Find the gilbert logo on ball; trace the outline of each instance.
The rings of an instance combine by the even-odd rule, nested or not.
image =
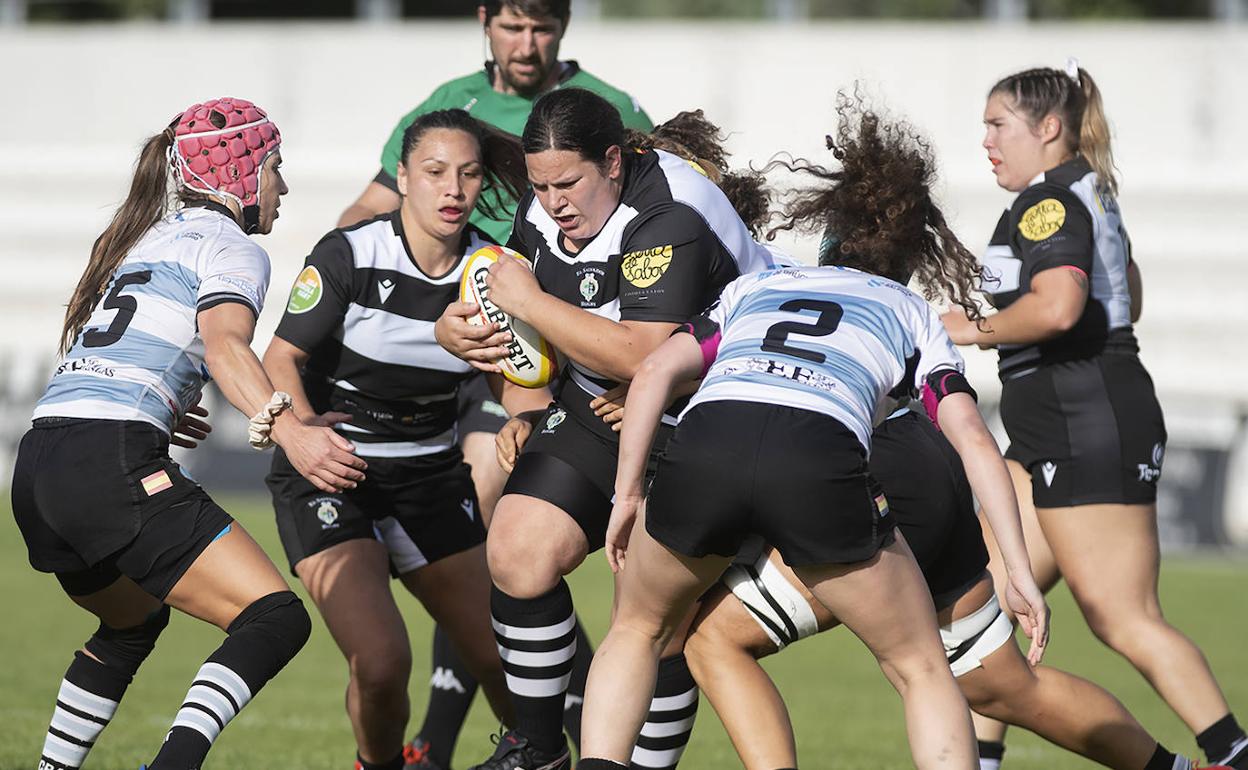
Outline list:
[[[522,320],[513,318],[490,300],[487,278],[490,267],[504,254],[514,257],[530,270],[532,266],[524,256],[506,247],[491,245],[478,250],[469,257],[461,278],[460,300],[478,305],[480,311],[468,321],[476,326],[495,321],[502,331],[510,331],[513,338],[508,347],[508,354],[498,361],[504,377],[515,384],[531,388],[541,387],[551,380],[554,371],[553,350],[538,332]]]

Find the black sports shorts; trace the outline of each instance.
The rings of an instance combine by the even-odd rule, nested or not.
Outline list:
[[[278,448],[266,481],[272,496],[279,533],[292,573],[301,560],[343,542],[356,539],[377,539],[387,546],[393,575],[401,575],[484,542],[485,534],[469,469],[458,449],[425,457],[401,458],[369,458],[365,481],[355,488],[337,493],[324,493],[302,477]]]
[[[869,472],[882,486],[897,527],[902,531],[925,577],[938,610],[951,605],[984,576],[989,560],[971,489],[960,457],[946,438],[934,427],[926,416],[909,412],[886,420],[873,430]]]
[[[20,441],[11,492],[14,515],[26,543],[31,565],[39,571],[55,573],[69,595],[82,596],[100,591],[124,575],[161,601],[214,539],[227,532],[232,520],[168,455],[169,436],[147,422],[69,418],[40,418]]]
[[[458,432],[461,437],[474,432],[498,433],[508,419],[507,414],[500,403],[495,400],[488,384],[487,378],[483,373],[479,373],[462,383],[458,391],[458,409],[457,424]]]
[[[1153,504],[1167,440],[1163,415],[1151,379],[1136,355],[1106,353],[1096,358],[1047,365],[1027,374],[1004,381],[1000,413],[1011,443],[1004,456],[1022,464],[1031,475],[1034,504],[1041,509],[1096,504]]]
[[[603,547],[612,507],[618,454],[618,441],[608,438],[586,426],[580,417],[559,401],[554,401],[535,424],[502,493],[531,496],[551,503],[569,515],[585,533],[591,553]],[[671,427],[660,425],[648,463],[647,474],[654,473],[658,453],[671,435]]]
[[[789,566],[861,562],[892,542],[894,523],[881,487],[869,474],[865,450],[851,431],[835,419],[813,411],[744,401],[714,401],[697,405],[683,417],[660,460],[647,503],[647,532],[666,547],[692,557],[736,555],[746,537],[755,533],[777,549]]]

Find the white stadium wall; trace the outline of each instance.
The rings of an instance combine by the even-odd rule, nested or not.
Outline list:
[[[574,23],[562,53],[635,96],[656,121],[697,106],[728,131],[735,162],[761,164],[778,151],[824,160],[823,137],[834,126],[834,91],[860,80],[877,101],[906,116],[930,137],[941,165],[943,203],[959,235],[978,251],[1009,197],[995,188],[980,140],[984,93],[999,76],[1026,66],[1061,65],[1074,54],[1099,81],[1114,128],[1124,214],[1147,287],[1140,342],[1167,411],[1174,444],[1198,450],[1181,459],[1172,451],[1166,475],[1186,478],[1182,503],[1163,500],[1163,508],[1218,505],[1206,488],[1222,485],[1199,451],[1231,449],[1227,509],[1233,539],[1248,542],[1248,472],[1244,427],[1248,403],[1241,386],[1248,381],[1248,250],[1243,233],[1248,219],[1248,84],[1248,26],[1201,24],[1034,25],[825,23],[784,26],[744,23]],[[284,172],[291,188],[276,233],[262,241],[274,259],[273,282],[256,340],[262,347],[281,313],[287,289],[305,253],[377,171],[380,147],[398,118],[439,84],[481,66],[482,37],[475,23],[447,22],[393,25],[285,23],[183,27],[148,25],[0,29],[0,258],[5,273],[0,285],[0,426],[4,464],[52,361],[61,314],[93,241],[124,192],[140,140],[163,126],[176,110],[197,99],[229,94],[250,98],[267,108],[283,130]],[[971,355],[972,378],[990,404],[997,390],[991,354]],[[813,240],[781,242],[806,260],[812,257]],[[1177,519],[1171,541],[1200,540]]]

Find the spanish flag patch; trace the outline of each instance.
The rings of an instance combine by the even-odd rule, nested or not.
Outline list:
[[[150,497],[158,493],[171,488],[173,484],[165,470],[160,470],[141,479],[141,483],[147,496]]]

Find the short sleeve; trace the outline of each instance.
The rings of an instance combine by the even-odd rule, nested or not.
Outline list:
[[[627,233],[621,248],[619,295],[621,320],[683,322],[704,310],[712,267],[720,248],[718,239],[698,213],[684,204],[672,203],[654,207],[639,217],[640,222]]]
[[[623,93],[624,103],[618,106],[622,121],[625,127],[648,133],[653,130],[654,126],[653,122],[635,97]]]
[[[1060,267],[1072,267],[1090,275],[1095,247],[1092,218],[1084,203],[1069,190],[1051,185],[1040,185],[1023,192],[1012,207],[1010,219],[1014,229],[1010,236],[1018,256],[1022,261],[1024,274],[1032,276],[1044,270]]]
[[[915,392],[919,392],[931,373],[947,370],[965,374],[965,363],[956,346],[949,337],[942,322],[936,314],[926,303],[916,297],[915,301],[920,327],[916,336],[916,344],[918,355],[918,362],[913,375],[914,379],[910,384]]]
[[[271,274],[270,262],[267,254],[260,246],[240,236],[239,240],[229,242],[207,256],[202,263],[199,273],[200,280],[197,298],[197,312],[227,302],[236,302],[246,305],[258,317],[262,309]]]
[[[534,244],[527,242],[526,237],[528,230],[526,226],[525,216],[534,199],[531,190],[523,195],[517,205],[513,216],[510,233],[506,241],[506,247],[532,259],[533,249]]]
[[[286,308],[275,334],[303,351],[310,351],[340,327],[352,297],[353,255],[350,245],[340,231],[333,231],[322,239],[313,249],[292,287]]]

